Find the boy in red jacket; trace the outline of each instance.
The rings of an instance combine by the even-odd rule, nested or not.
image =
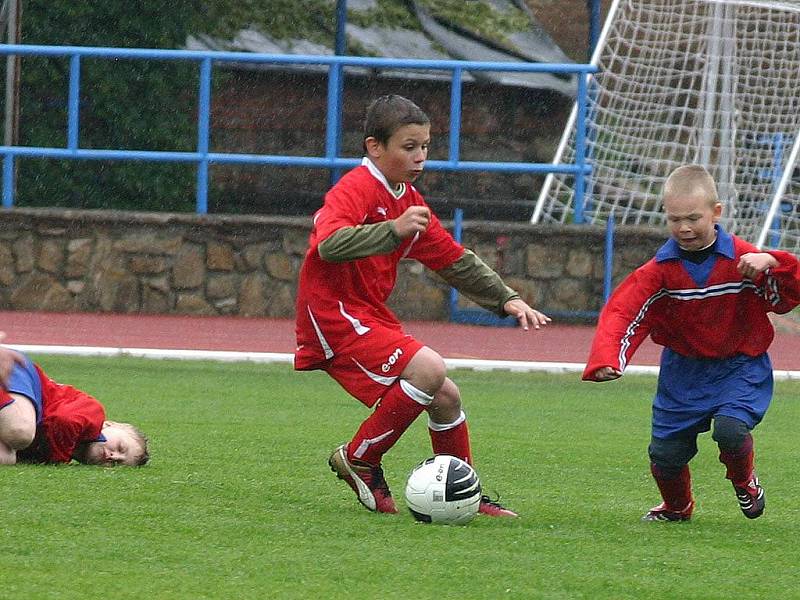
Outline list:
[[[13,367],[4,385],[0,389],[0,465],[20,462],[41,463],[68,463],[74,459],[82,463],[108,466],[121,465],[144,465],[149,459],[147,439],[140,431],[130,424],[106,420],[104,407],[95,398],[73,387],[57,383],[48,377],[41,368],[22,354],[6,348],[0,348],[3,357],[12,359]]]
[[[773,384],[771,362],[766,352],[775,335],[767,313],[787,313],[800,303],[800,264],[794,255],[780,251],[764,251],[724,231],[718,224],[722,210],[713,179],[703,166],[687,165],[677,168],[664,183],[663,204],[671,237],[649,262],[638,268],[621,283],[602,310],[583,379],[604,382],[620,377],[637,348],[647,336],[664,347],[652,415],[652,434],[649,452],[651,471],[664,501],[646,513],[643,520],[684,521],[691,517],[694,507],[688,463],[697,452],[697,435],[712,428],[720,452],[719,459],[726,467],[726,477],[731,480],[742,512],[750,519],[759,517],[765,509],[764,491],[755,472],[752,430],[762,419],[771,401]]]

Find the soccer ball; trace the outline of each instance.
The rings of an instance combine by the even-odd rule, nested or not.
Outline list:
[[[421,462],[412,470],[407,481],[405,497],[408,508],[416,520],[421,522],[457,525],[464,525],[471,521],[478,512],[481,496],[481,487],[479,478],[475,470],[466,462],[456,457],[448,455],[437,455]]]

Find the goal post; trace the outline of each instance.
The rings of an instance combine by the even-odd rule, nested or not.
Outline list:
[[[591,61],[599,70],[589,77],[586,152],[592,171],[588,178],[584,202],[576,202],[571,176],[563,174],[547,175],[530,221],[537,223],[566,223],[578,221],[604,225],[612,214],[616,224],[659,226],[665,224],[660,199],[662,184],[673,168],[688,163],[704,164],[716,179],[724,206],[724,225],[732,232],[756,244],[770,222],[796,231],[793,235],[765,235],[766,242],[777,237],[795,252],[800,239],[800,202],[795,175],[797,138],[800,131],[800,0],[614,0]],[[573,109],[553,163],[572,162],[575,156],[575,113]],[[784,178],[782,197],[772,201]],[[582,216],[574,213],[582,205]]]

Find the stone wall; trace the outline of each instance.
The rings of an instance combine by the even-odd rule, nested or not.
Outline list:
[[[306,249],[310,218],[270,216],[236,216],[15,208],[0,211],[0,309],[58,311],[293,317],[297,275]],[[604,230],[581,226],[532,226],[528,224],[467,221],[463,229],[463,242],[492,266],[532,305],[555,313],[598,310],[602,306]],[[398,285],[389,303],[402,319],[442,320],[447,318],[448,289],[435,275],[414,261],[402,262]],[[650,257],[663,240],[663,232],[627,228],[618,230],[614,263],[615,282]]]

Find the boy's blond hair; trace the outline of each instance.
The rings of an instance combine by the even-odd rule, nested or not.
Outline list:
[[[141,466],[147,464],[150,458],[149,451],[149,440],[146,435],[141,432],[137,427],[129,423],[112,421],[108,421],[108,423],[129,431],[135,441],[139,444],[141,451],[135,463],[135,466]]]
[[[710,207],[720,202],[715,181],[704,165],[691,164],[678,167],[670,174],[664,184],[662,196],[664,201],[677,197],[685,197],[690,196],[704,198]]]

